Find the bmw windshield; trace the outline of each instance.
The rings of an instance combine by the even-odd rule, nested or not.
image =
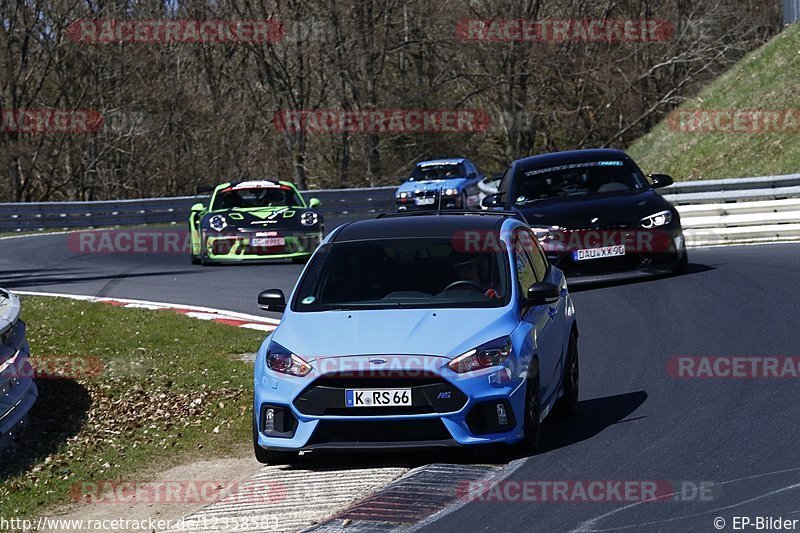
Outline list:
[[[461,252],[457,241],[447,238],[404,238],[334,243],[324,245],[313,258],[300,283],[291,308],[296,312],[361,309],[416,308],[488,308],[505,306],[509,298],[508,263],[502,250]]]
[[[409,180],[413,182],[430,181],[439,181],[456,178],[465,177],[464,169],[462,164],[454,163],[438,164],[419,165],[413,170]]]
[[[583,197],[604,194],[645,190],[649,186],[641,172],[629,161],[598,161],[575,163],[545,168],[523,168],[517,172],[511,196],[515,205],[524,205],[541,200],[556,198]]]

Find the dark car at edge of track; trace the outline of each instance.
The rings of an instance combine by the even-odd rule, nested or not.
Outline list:
[[[688,258],[679,212],[655,190],[673,184],[672,177],[661,174],[645,175],[634,161],[624,151],[611,149],[591,149],[551,153],[528,157],[513,162],[504,175],[497,192],[483,199],[484,208],[517,209],[526,219],[546,249],[549,260],[575,282],[595,282],[653,275],[680,274],[687,270]]]

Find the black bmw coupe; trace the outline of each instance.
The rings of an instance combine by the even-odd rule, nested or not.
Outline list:
[[[502,208],[518,210],[535,230],[547,253],[551,262],[575,281],[591,282],[651,275],[678,274],[685,272],[688,266],[688,257],[679,212],[655,190],[673,184],[672,177],[661,174],[645,175],[631,158],[623,151],[610,149],[591,149],[552,153],[529,157],[515,161],[504,174],[497,193],[485,197],[481,205],[486,208]]]

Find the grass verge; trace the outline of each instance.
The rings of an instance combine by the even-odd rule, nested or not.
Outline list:
[[[259,332],[193,319],[176,313],[126,308],[57,298],[25,297],[22,301],[22,317],[28,325],[28,335],[40,396],[30,414],[31,424],[18,440],[0,459],[0,516],[35,517],[59,505],[73,502],[81,483],[111,480],[142,480],[162,469],[192,460],[238,454],[250,441],[252,366],[236,358],[239,354],[256,351],[264,335]]]
[[[782,120],[780,132],[748,132],[714,133],[686,132],[672,126],[667,118],[629,148],[630,154],[649,172],[661,172],[673,175],[678,180],[729,178],[800,173],[800,127],[791,127],[793,122]],[[800,24],[795,24],[743,59],[723,75],[710,84],[695,98],[686,102],[677,110],[732,110],[793,111],[792,116],[800,116]]]

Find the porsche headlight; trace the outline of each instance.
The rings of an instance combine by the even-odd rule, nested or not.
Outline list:
[[[225,229],[228,225],[226,220],[223,215],[213,215],[209,220],[209,225],[213,230],[217,231],[221,231]]]
[[[312,226],[318,223],[319,217],[317,213],[312,211],[305,211],[301,216],[301,223],[305,226]]]
[[[668,210],[664,210],[666,211],[659,212],[644,218],[640,222],[641,226],[646,229],[649,229],[662,226],[669,224],[672,220],[672,213]]]
[[[271,370],[276,372],[293,376],[302,377],[308,374],[311,370],[310,364],[277,343],[271,341],[267,348],[266,357],[266,366]]]
[[[509,358],[512,350],[512,346],[510,337],[503,337],[489,342],[465,353],[455,358],[446,365],[456,373],[464,373],[500,365]]]

